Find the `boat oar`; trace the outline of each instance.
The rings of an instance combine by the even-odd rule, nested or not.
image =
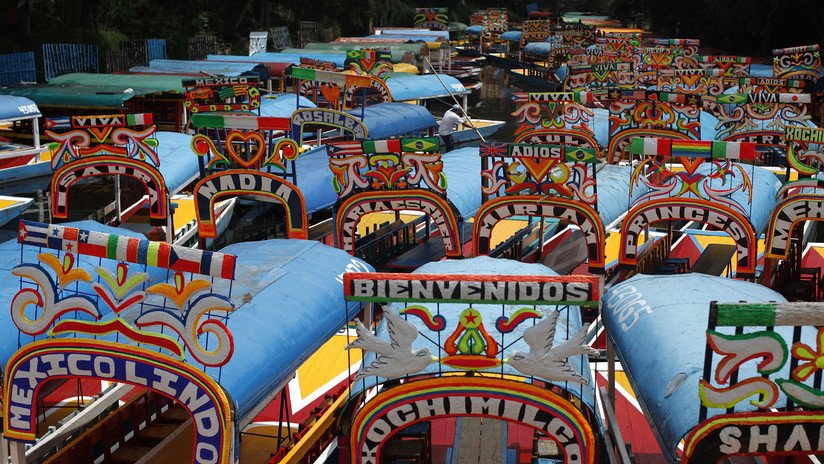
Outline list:
[[[479,137],[481,141],[485,142],[485,139],[476,126],[472,123],[471,119],[463,107],[448,87],[444,83],[441,79],[439,75],[431,64],[428,58],[423,58],[431,70],[443,87],[449,94],[453,99],[455,103],[460,107],[463,114],[470,127],[475,130]]]

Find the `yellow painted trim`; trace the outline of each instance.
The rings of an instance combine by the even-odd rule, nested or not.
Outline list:
[[[340,409],[349,397],[349,388],[347,388],[335,401],[302,438],[298,443],[294,445],[287,455],[280,461],[280,464],[297,464],[303,462],[304,457],[332,424],[336,419],[335,412]]]

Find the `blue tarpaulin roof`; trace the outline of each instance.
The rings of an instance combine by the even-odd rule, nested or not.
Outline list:
[[[372,271],[371,266],[341,250],[329,247],[314,241],[296,240],[269,240],[231,245],[219,251],[237,256],[236,279],[232,283],[232,296],[236,307],[226,325],[234,336],[234,354],[231,360],[222,367],[221,384],[235,404],[236,421],[242,421],[260,402],[269,398],[276,388],[283,385],[306,359],[359,312],[360,304],[348,304],[344,301],[341,275],[351,269],[353,264],[361,271]],[[229,283],[217,278],[216,292],[227,292]],[[210,368],[209,373],[216,376],[218,371]]]
[[[500,35],[501,40],[505,40],[511,42],[520,42],[522,34],[522,32],[518,30],[510,30],[505,32]]]
[[[369,139],[378,140],[392,137],[418,133],[433,127],[437,124],[434,118],[424,106],[395,102],[374,104],[366,107],[350,110],[349,113],[361,118],[368,129]]]
[[[630,178],[632,170],[631,166],[623,166],[606,164],[596,173],[598,186],[597,196],[598,212],[605,226],[612,222],[629,209],[633,202],[649,189],[641,186],[635,186],[630,197]]]
[[[303,194],[306,202],[306,208],[308,214],[333,206],[337,200],[338,196],[334,190],[332,181],[333,175],[330,169],[326,145],[322,145],[300,155],[296,161],[297,185]]]
[[[544,57],[548,56],[548,55],[552,49],[556,45],[551,42],[531,42],[526,44],[523,50],[523,52],[529,55]]]
[[[465,30],[469,35],[480,36],[482,32],[483,28],[481,25],[472,25],[468,27]]]
[[[447,178],[447,197],[464,219],[474,216],[481,204],[480,173],[480,164],[479,149],[475,147],[467,147],[452,151],[442,156],[444,167],[443,171]],[[296,162],[297,184],[306,199],[307,214],[333,206],[338,197],[334,190],[332,183],[332,173],[328,165],[328,154],[326,146],[322,145],[301,155]]]
[[[612,287],[602,299],[604,306],[602,312],[606,328],[615,342],[620,360],[632,383],[632,388],[641,401],[663,440],[662,449],[672,462],[682,437],[698,423],[700,402],[698,386],[703,370],[709,305],[710,301],[729,302],[786,302],[782,295],[768,288],[749,282],[699,274],[685,274],[668,276],[637,275],[625,282]],[[740,378],[757,377],[754,362],[742,364]],[[648,309],[636,319],[624,316],[625,311],[632,305]],[[814,331],[808,331],[801,340],[814,347]],[[747,401],[740,401],[735,410],[751,410],[756,409]],[[792,339],[792,328],[775,328],[788,340]],[[789,367],[784,367],[780,372],[773,374],[776,378],[790,378]],[[709,409],[709,417],[726,413],[724,409]],[[721,333],[732,334],[735,328],[718,328]],[[784,401],[784,393],[779,391],[779,404]]]
[[[431,274],[475,275],[481,274],[504,275],[527,275],[550,276],[558,274],[542,264],[531,264],[505,259],[499,259],[482,256],[468,259],[435,261],[422,266],[412,273]],[[557,323],[554,339],[554,346],[563,343],[583,327],[579,306],[562,307],[558,306],[540,306],[536,308],[544,313],[561,310]],[[588,381],[588,386],[570,382],[552,382],[581,399],[590,408],[594,408],[595,403],[594,390],[588,360],[582,355],[569,357],[570,365]],[[515,305],[485,304],[470,305],[481,313],[482,320],[493,326],[496,319],[503,316],[502,311],[508,316],[520,307]],[[533,324],[522,324],[512,332],[506,334],[506,343],[499,356],[506,358],[514,351],[529,352],[530,348],[521,337],[524,330]],[[438,307],[438,314],[444,317],[447,324],[442,334],[451,334],[460,320],[460,314],[469,304],[441,303]],[[427,339],[419,335],[413,344],[413,350],[428,348],[433,356],[442,357],[446,355],[438,344],[434,342],[437,338]],[[422,373],[436,374],[440,371],[449,372],[459,370],[433,361]],[[496,375],[502,371],[506,374],[524,376],[508,364],[494,368]],[[376,334],[382,338],[389,339],[386,319],[382,319]],[[420,333],[431,333],[419,318],[410,317],[407,320],[417,326]],[[357,382],[354,387],[360,390],[375,383],[377,377],[366,377],[364,382]],[[367,353],[364,358],[364,366],[375,360],[375,353]],[[392,304],[392,310],[397,311],[404,305]],[[490,335],[495,336],[495,330],[490,327]]]
[[[253,62],[247,63],[233,62],[200,61],[178,60],[167,60],[158,59],[150,61],[149,66],[136,66],[129,69],[130,72],[141,73],[184,74],[204,74],[233,77],[256,74],[259,73],[253,69],[260,64]]]
[[[262,97],[260,109],[260,116],[273,117],[289,117],[298,107],[303,108],[315,108],[316,104],[310,100],[302,96],[296,96],[296,94],[269,94]]]
[[[419,75],[396,72],[389,75],[392,76],[386,79],[386,84],[390,91],[394,101],[424,100],[433,98],[448,97],[451,93],[457,95],[461,95],[469,93],[460,81],[454,77],[442,74],[437,75],[433,74],[425,74]]]
[[[481,162],[478,147],[464,147],[442,154],[442,160],[444,164],[443,172],[447,178],[447,199],[459,212],[462,218],[467,219],[474,216],[481,205],[481,181],[480,174]]]
[[[7,121],[26,118],[40,117],[41,114],[35,102],[27,98],[9,95],[0,95],[0,121]]]
[[[164,178],[169,193],[176,193],[189,184],[199,173],[197,155],[192,151],[191,144],[192,136],[174,132],[156,132],[156,137],[158,141],[157,152],[160,162],[159,169]]]

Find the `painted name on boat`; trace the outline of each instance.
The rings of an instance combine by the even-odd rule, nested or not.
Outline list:
[[[425,420],[430,417],[453,415],[470,416],[489,415],[493,414],[504,420],[522,423],[544,431],[556,440],[557,445],[564,451],[566,464],[576,464],[584,462],[580,445],[572,433],[572,429],[559,418],[533,406],[500,398],[473,395],[469,396],[439,397],[398,405],[371,423],[365,432],[365,439],[360,450],[362,458],[361,462],[365,464],[378,462],[377,452],[381,445],[394,431],[407,425]]]

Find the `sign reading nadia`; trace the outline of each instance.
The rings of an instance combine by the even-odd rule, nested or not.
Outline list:
[[[510,304],[564,304],[573,303],[580,304],[597,302],[599,298],[599,278],[595,276],[520,276],[482,275],[443,275],[376,273],[349,273],[344,276],[344,288],[346,299],[356,301],[379,301],[384,302],[395,301],[418,302],[428,301],[473,303],[478,302]]]

